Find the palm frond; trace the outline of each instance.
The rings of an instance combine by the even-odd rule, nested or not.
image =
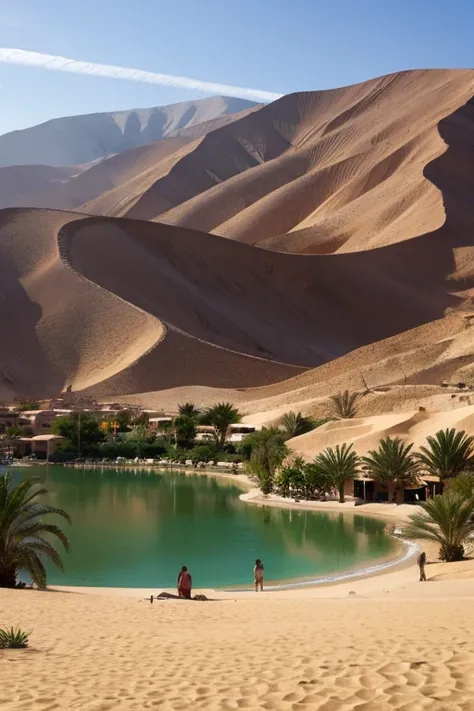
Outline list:
[[[61,558],[55,547],[42,536],[54,536],[68,551],[69,545],[67,536],[58,525],[45,521],[44,517],[52,515],[61,517],[70,523],[70,517],[64,510],[39,502],[37,497],[47,495],[47,489],[37,487],[29,478],[13,487],[10,475],[0,479],[0,586],[15,586],[17,573],[21,569],[27,571],[38,586],[44,587],[46,583],[46,571],[41,557],[46,557],[59,568],[63,567]]]
[[[330,415],[338,419],[348,419],[353,418],[356,416],[358,409],[357,403],[362,396],[362,393],[346,390],[330,396]]]

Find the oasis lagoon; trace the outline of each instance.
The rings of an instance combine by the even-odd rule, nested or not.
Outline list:
[[[241,488],[228,479],[200,474],[120,469],[77,469],[58,466],[42,466],[12,471],[14,478],[34,475],[48,490],[47,503],[66,510],[72,518],[72,525],[64,524],[70,541],[70,552],[64,555],[64,574],[51,566],[48,570],[48,583],[54,585],[146,588],[156,590],[175,587],[178,572],[182,565],[187,565],[192,574],[195,588],[251,587],[255,558],[264,560],[266,583],[331,576],[340,572],[367,567],[397,554],[397,542],[387,534],[385,522],[353,513],[319,512],[253,506],[240,501]]]

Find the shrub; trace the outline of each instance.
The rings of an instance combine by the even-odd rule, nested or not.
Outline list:
[[[38,401],[31,400],[29,401],[24,401],[19,405],[18,410],[22,412],[23,411],[37,410],[39,409],[39,405]]]
[[[29,634],[24,632],[19,628],[14,629],[12,626],[10,629],[0,629],[0,649],[15,648],[25,648],[28,646],[29,638]]]

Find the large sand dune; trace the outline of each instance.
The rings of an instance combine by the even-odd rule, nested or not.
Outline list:
[[[39,210],[7,210],[1,213],[0,254],[3,278],[0,326],[13,337],[2,341],[2,395],[53,395],[66,388],[104,398],[113,396],[174,410],[179,400],[233,399],[255,421],[272,422],[289,408],[324,417],[330,393],[347,388],[365,392],[359,416],[369,417],[391,410],[406,412],[419,408],[451,410],[470,403],[439,389],[442,380],[473,382],[474,273],[472,187],[473,103],[474,73],[469,71],[404,72],[345,89],[288,96],[199,136],[200,125],[177,130],[175,137],[118,154],[82,169],[73,180],[86,201],[85,211],[117,212],[121,218]],[[311,254],[284,253],[293,249]]]
[[[457,70],[403,72],[342,89],[289,95],[211,132],[178,160],[170,172],[152,184],[144,180],[142,195],[131,205],[120,198],[121,188],[116,188],[115,207],[99,198],[88,208],[96,214],[123,215],[141,219],[155,219],[278,250],[317,253],[363,250],[394,243],[435,230],[444,225],[447,208],[455,206],[460,222],[471,219],[469,199],[473,178],[469,168],[472,155],[474,72]]]
[[[3,384],[6,390],[20,394],[47,395],[66,387],[102,396],[131,394],[184,386],[206,386],[218,388],[265,386],[326,362],[320,368],[246,397],[257,402],[249,411],[269,411],[307,400],[314,404],[342,386],[375,388],[384,384],[439,383],[442,378],[471,373],[472,351],[470,300],[464,289],[466,269],[463,263],[460,281],[453,269],[453,250],[448,242],[431,238],[428,264],[421,238],[364,253],[315,256],[296,256],[261,249],[182,228],[128,219],[96,218],[64,212],[33,210],[4,210],[0,227],[0,258],[5,276],[2,325],[7,333],[12,327],[36,344],[22,349],[14,337],[3,342]]]

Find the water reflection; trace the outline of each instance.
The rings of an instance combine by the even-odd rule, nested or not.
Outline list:
[[[70,528],[71,552],[67,558],[65,576],[51,569],[50,583],[142,587],[170,587],[175,585],[178,570],[184,563],[189,566],[198,587],[251,585],[253,561],[258,557],[264,559],[267,581],[303,577],[314,577],[363,565],[388,554],[393,548],[393,541],[384,534],[384,523],[363,516],[330,512],[293,511],[289,509],[263,508],[246,505],[238,499],[241,489],[228,480],[191,474],[105,469],[80,470],[58,467],[40,467],[35,472],[50,491],[50,502],[69,511],[74,525]]]

